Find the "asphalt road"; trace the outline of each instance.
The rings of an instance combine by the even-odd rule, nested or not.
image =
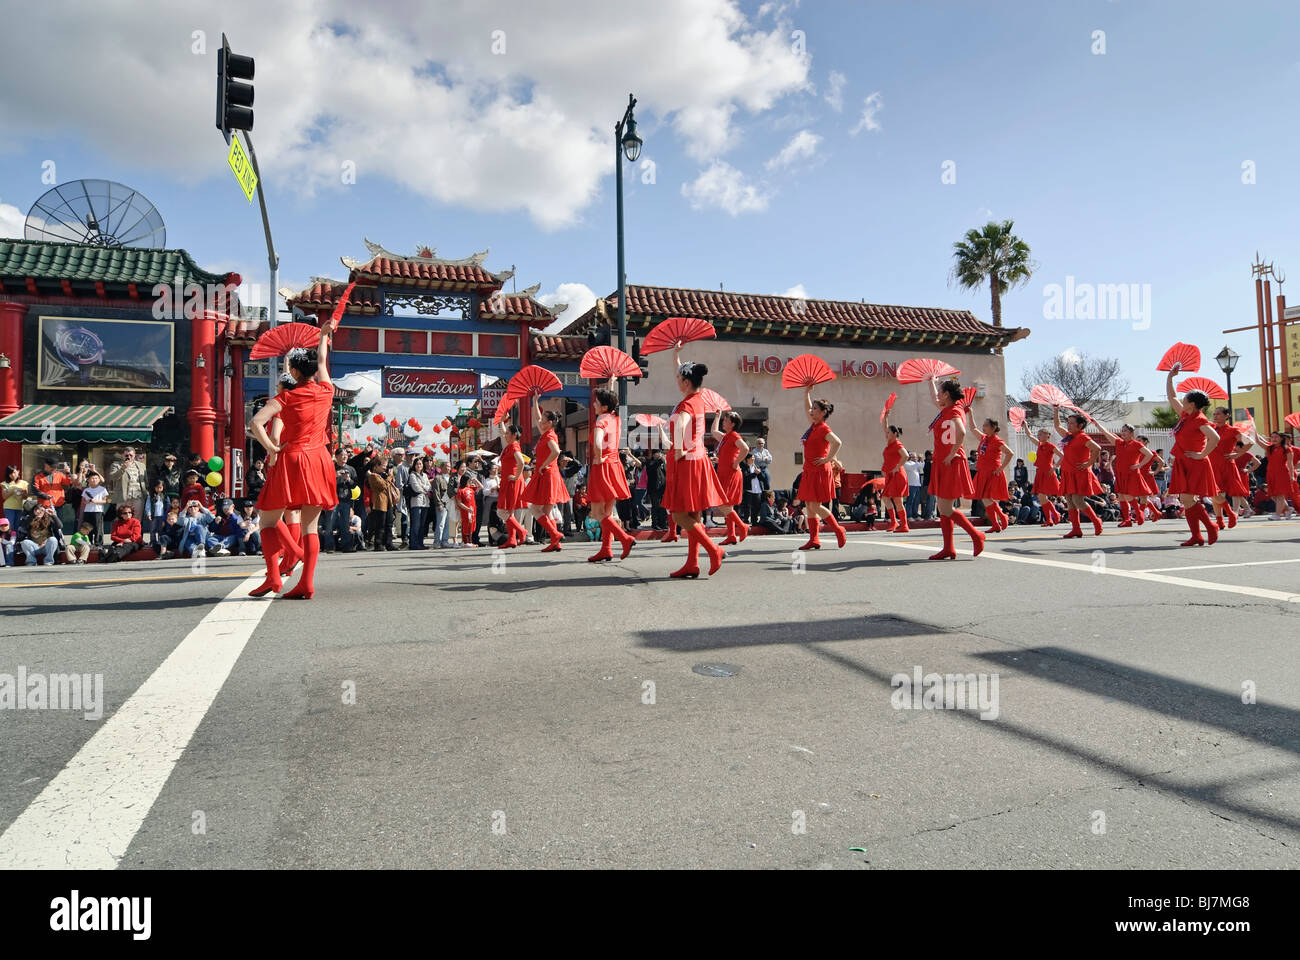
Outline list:
[[[481,550],[323,556],[313,602],[246,600],[261,565],[211,557],[201,572],[180,561],[0,572],[0,674],[102,674],[103,717],[66,709],[0,709],[0,865],[143,868],[704,867],[856,868],[1085,867],[1300,867],[1300,662],[1295,655],[1300,595],[1300,524],[1250,520],[1209,549],[1179,549],[1187,528],[1171,521],[1069,542],[1037,527],[995,535],[984,557],[930,564],[933,535],[852,534],[846,549],[792,555],[801,538],[754,538],[732,551],[716,578],[670,582],[684,545],[639,544],[628,561],[589,566],[590,544],[569,543],[559,555]],[[895,708],[890,678],[915,672],[996,677],[996,710]],[[695,672],[704,663],[735,667],[730,677]]]

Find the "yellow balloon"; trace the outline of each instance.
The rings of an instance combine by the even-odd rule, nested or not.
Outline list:
[[[1028,452],[1027,458],[1030,464],[1036,464],[1036,451]]]
[[[222,481],[222,477],[220,473],[213,471],[207,474],[206,479],[207,485],[214,488],[220,485]]]
[[[361,495],[361,491],[359,486],[353,486],[351,493],[351,499],[355,500],[359,499]]]

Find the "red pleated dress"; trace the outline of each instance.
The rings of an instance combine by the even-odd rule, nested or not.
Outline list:
[[[1007,445],[998,434],[982,437],[978,450],[976,469],[974,499],[1008,500],[1010,496],[1006,474],[1001,464],[1002,453]]]
[[[882,471],[886,480],[882,493],[883,498],[903,498],[909,495],[909,486],[906,472],[901,468],[906,458],[906,451],[901,441],[895,438],[888,443],[883,452]]]
[[[738,465],[740,454],[740,436],[734,429],[727,432],[717,449],[717,465],[716,469],[717,479],[724,497],[723,505],[739,506],[743,499],[743,477]]]
[[[958,404],[950,404],[942,409],[932,421],[929,428],[935,438],[928,492],[937,498],[954,500],[971,498],[974,494],[974,486],[969,467],[968,459],[963,448],[955,446],[956,424],[964,421],[965,407]],[[956,455],[950,464],[944,461],[956,448]]]
[[[549,445],[552,440],[558,442],[554,429],[547,429],[540,437],[534,449],[533,462],[533,475],[523,492],[524,499],[531,505],[550,505],[567,502],[571,499],[559,473],[558,458],[543,470],[538,467],[550,454]]]
[[[326,510],[337,505],[336,476],[333,462],[327,449],[328,425],[334,394],[333,384],[313,381],[281,393],[275,398],[281,407],[279,416],[283,424],[280,440],[280,451],[255,504],[259,510],[279,510],[315,506]]]
[[[1268,444],[1267,451],[1266,486],[1270,497],[1293,497],[1292,488],[1294,481],[1291,465],[1291,448],[1276,444]]]
[[[1200,428],[1210,423],[1203,413],[1198,412],[1195,416],[1184,413],[1173,429],[1175,456],[1168,491],[1173,494],[1188,494],[1200,497],[1213,497],[1217,491],[1216,479],[1212,465],[1208,458],[1194,459],[1188,457],[1187,453],[1203,453],[1209,442]]]
[[[1090,452],[1088,446],[1088,437],[1081,431],[1069,436],[1063,451],[1061,474],[1062,490],[1064,494],[1090,496],[1102,493],[1101,485],[1091,467],[1084,466],[1090,460]]]
[[[516,441],[508,444],[502,452],[500,459],[501,471],[497,508],[501,510],[511,511],[527,507],[527,502],[523,496],[525,484],[522,478],[522,469],[519,465],[515,454],[520,451],[520,444]]]
[[[1142,494],[1146,496],[1158,495],[1159,489],[1153,471],[1156,460],[1154,456],[1138,471],[1141,481]],[[1139,449],[1138,461],[1140,462],[1147,448],[1143,446]]]
[[[795,495],[796,499],[805,503],[829,503],[835,499],[834,468],[830,462],[819,465],[814,462],[827,455],[830,447],[829,436],[832,432],[827,422],[823,422],[812,425],[803,437],[804,457],[804,467],[799,487]]]
[[[1214,425],[1220,442],[1207,458],[1211,464],[1216,486],[1218,492],[1225,495],[1238,495],[1229,493],[1229,489],[1233,484],[1232,475],[1238,472],[1226,458],[1227,454],[1234,451],[1235,444],[1240,434],[1232,424]]]
[[[696,391],[684,398],[673,410],[669,431],[674,447],[669,452],[666,488],[661,501],[662,507],[671,512],[692,513],[727,503],[704,445],[705,415],[703,400]],[[683,455],[679,460],[675,451],[678,416],[683,413],[688,414],[689,420],[683,439]]]
[[[1115,441],[1115,454],[1113,467],[1115,478],[1114,492],[1122,495],[1141,496],[1146,494],[1144,481],[1139,470],[1134,468],[1142,457],[1145,447],[1136,440],[1126,440],[1118,437]]]
[[[590,503],[624,500],[630,498],[631,494],[627,484],[625,471],[618,456],[621,422],[616,414],[607,413],[597,416],[595,426],[603,431],[603,441],[601,449],[592,451],[593,460],[588,469],[587,494]]]
[[[1052,441],[1046,441],[1038,445],[1035,457],[1036,470],[1033,485],[1033,492],[1041,496],[1059,496],[1062,492],[1061,482],[1053,465],[1055,460],[1056,446]]]

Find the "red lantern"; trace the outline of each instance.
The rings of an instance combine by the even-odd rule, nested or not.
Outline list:
[[[445,442],[440,445],[440,446],[445,455],[446,454],[449,453],[449,445]]]
[[[389,422],[389,427],[395,428],[399,426],[399,421],[395,418]]]
[[[372,421],[376,424],[381,424],[384,422],[384,418],[382,414],[375,414]]]
[[[443,429],[441,425],[435,425],[432,431],[436,434],[440,434]]]
[[[361,452],[362,448],[358,446],[353,446],[353,454],[358,456]]]
[[[422,432],[423,428],[419,422],[414,422],[413,425],[414,429],[419,432]]]
[[[442,427],[446,428],[451,426],[452,422],[449,418],[445,418],[442,422]]]

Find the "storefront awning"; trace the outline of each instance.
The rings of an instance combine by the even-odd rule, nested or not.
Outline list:
[[[76,405],[39,404],[25,407],[0,421],[0,441],[27,443],[126,442],[150,442],[155,422],[174,408],[168,406]]]

